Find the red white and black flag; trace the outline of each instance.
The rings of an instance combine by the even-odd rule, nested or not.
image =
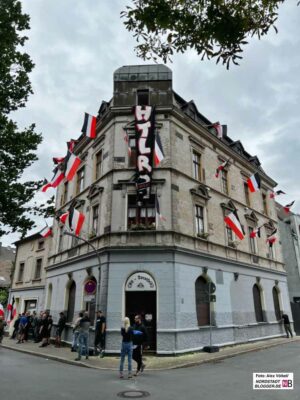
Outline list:
[[[259,237],[260,239],[261,235],[261,228],[263,227],[256,227],[258,228],[252,229],[254,230],[250,232],[250,238],[254,238]]]
[[[82,131],[88,138],[94,139],[96,136],[96,117],[91,115],[87,113],[85,113],[84,121],[81,132]]]
[[[77,210],[76,210],[74,206],[71,206],[68,211],[62,214],[59,218],[62,223],[77,236],[79,235],[83,225],[85,219],[85,215]]]
[[[161,214],[160,210],[160,206],[159,201],[157,196],[156,194],[155,199],[156,213],[160,220],[162,221],[166,221],[166,218]]]
[[[292,207],[295,202],[296,201],[292,201],[292,202],[283,207],[285,212],[288,213],[290,212],[290,208]]]
[[[39,232],[42,237],[47,238],[47,237],[52,235],[52,231],[51,227],[47,226],[44,228]]]
[[[53,171],[54,172],[54,176],[52,178],[50,182],[52,187],[55,188],[62,182],[65,177],[64,173],[58,165]]]
[[[156,167],[157,167],[164,158],[164,154],[162,145],[160,137],[158,133],[157,132],[155,138],[154,155],[154,163]]]
[[[227,224],[240,240],[243,240],[245,235],[243,228],[241,224],[236,210],[235,210],[231,212],[224,218],[225,223]]]
[[[273,190],[270,194],[270,198],[274,198],[279,195],[283,194],[287,194],[281,190],[276,191],[274,192]]]
[[[216,170],[215,177],[218,178],[221,171],[225,169],[228,166],[229,162],[230,159],[227,159],[229,160],[223,162],[222,164],[218,166]]]
[[[269,245],[269,247],[272,247],[275,242],[277,239],[276,235],[277,231],[277,229],[274,229],[272,233],[267,237],[267,240],[266,240]]]
[[[71,140],[67,142],[67,146],[69,151],[72,153],[74,149],[74,148],[79,141],[80,140],[72,139]]]
[[[47,191],[51,186],[52,188],[52,184],[45,178],[43,182],[43,184],[41,188],[41,190],[43,193]]]
[[[254,173],[250,178],[248,178],[247,182],[250,192],[255,192],[260,190],[261,185],[261,181],[260,177],[258,173]]]
[[[53,161],[55,165],[62,163],[65,159],[65,157],[53,157]]]
[[[81,162],[81,159],[75,155],[75,154],[68,151],[65,162],[65,171],[64,171],[66,179],[69,181],[71,181],[76,173],[79,166]]]
[[[7,318],[7,323],[10,323],[14,318],[16,314],[15,300],[14,296],[13,296],[10,304],[8,304],[7,309],[8,313]]]
[[[212,128],[216,133],[217,137],[221,139],[226,136],[227,136],[227,125],[221,125],[219,121],[215,122],[215,123],[205,126],[210,129]]]

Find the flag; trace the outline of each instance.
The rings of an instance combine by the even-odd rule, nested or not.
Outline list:
[[[277,237],[275,236],[277,232],[277,231],[276,227],[271,234],[267,237],[267,240],[266,240],[269,245],[270,249],[271,248],[277,239]]]
[[[291,212],[290,211],[290,209],[293,205],[295,201],[292,201],[292,202],[288,204],[285,206],[284,207],[284,211],[287,213]]]
[[[261,186],[261,182],[260,177],[258,173],[254,173],[249,179],[248,177],[247,183],[250,191],[253,192],[259,191],[259,190]]]
[[[79,141],[80,140],[71,139],[71,140],[67,142],[67,146],[69,151],[72,152],[73,152],[74,148]]]
[[[227,136],[227,125],[221,125],[220,122],[216,122],[210,125],[206,125],[207,128],[212,128],[216,131],[217,137],[221,139],[226,136]]]
[[[70,152],[68,152],[65,162],[65,171],[64,171],[66,179],[70,182],[73,178],[81,162],[81,159],[74,154]]]
[[[250,238],[254,238],[259,237],[260,239],[261,235],[261,227],[259,227],[255,229],[250,233]]]
[[[46,226],[45,228],[44,228],[39,232],[42,237],[47,238],[47,237],[52,235],[52,231],[51,227]]]
[[[234,211],[233,211],[224,218],[225,223],[229,226],[239,239],[242,240],[244,239],[244,231],[241,224],[236,210]]]
[[[47,191],[51,186],[52,188],[52,184],[45,178],[43,182],[43,184],[41,190],[43,193]]]
[[[84,121],[83,126],[81,131],[88,137],[92,139],[94,139],[96,136],[96,117],[93,116],[87,113],[85,113]]]
[[[275,192],[273,190],[270,194],[270,198],[276,198],[274,197],[282,194],[287,194],[281,190],[279,190]]]
[[[160,212],[160,208],[159,201],[157,196],[156,194],[155,199],[156,213],[161,221],[166,221],[166,219]]]
[[[62,163],[64,161],[65,157],[53,157],[53,161],[55,165]]]
[[[4,309],[2,304],[0,302],[0,317],[3,317],[4,319]]]
[[[50,182],[52,187],[55,188],[62,182],[65,177],[64,173],[58,166],[52,171],[54,172],[54,176],[52,178]]]
[[[162,145],[160,137],[158,133],[157,132],[155,137],[154,154],[154,163],[156,167],[157,167],[164,158],[164,154]]]
[[[65,224],[68,222],[69,211],[68,211],[64,213],[59,216],[60,223],[61,221],[62,223]]]
[[[77,237],[80,233],[81,229],[85,219],[85,215],[81,213],[72,206],[70,206],[69,210],[63,214],[59,217],[60,221],[70,230],[74,232]]]
[[[7,309],[8,313],[7,318],[7,322],[10,323],[14,318],[16,314],[15,301],[14,296],[13,296],[10,304],[8,304]]]
[[[215,177],[218,178],[219,176],[220,171],[224,170],[227,166],[229,163],[229,158],[226,162],[225,160],[221,165],[220,164],[216,170]]]
[[[129,157],[131,157],[131,153],[132,153],[130,145],[130,139],[128,134],[126,130],[125,132],[124,135],[124,141],[126,142],[128,149],[128,153]]]

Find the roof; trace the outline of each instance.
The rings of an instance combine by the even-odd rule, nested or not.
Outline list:
[[[152,65],[135,65],[123,66],[117,69],[114,73],[114,81],[153,81],[172,80],[172,70],[164,65],[162,64],[154,64]]]

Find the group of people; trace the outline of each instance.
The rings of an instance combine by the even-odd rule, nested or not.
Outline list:
[[[41,311],[39,315],[34,311],[31,315],[30,310],[25,313],[19,314],[13,325],[14,330],[12,334],[11,339],[17,338],[17,345],[28,341],[30,335],[35,343],[41,343],[39,347],[44,347],[50,344],[51,333],[53,325],[53,321],[52,317],[48,311]],[[66,324],[66,318],[63,312],[61,312],[56,331],[55,346],[60,348],[61,340],[61,336]]]

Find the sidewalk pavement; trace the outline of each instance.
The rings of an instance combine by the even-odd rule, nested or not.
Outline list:
[[[214,362],[239,355],[245,353],[266,349],[275,346],[283,345],[292,341],[300,341],[300,337],[295,337],[290,339],[280,337],[278,338],[236,345],[232,346],[222,347],[218,353],[210,353],[200,352],[175,356],[168,356],[144,355],[144,361],[148,370],[167,370],[199,365],[203,363]],[[69,347],[65,347],[57,348],[52,344],[46,347],[40,348],[38,344],[31,342],[16,344],[16,341],[8,338],[4,338],[2,344],[3,348],[9,349],[45,358],[83,367],[105,370],[111,370],[118,371],[120,358],[118,355],[110,356],[105,356],[103,359],[98,356],[91,356],[86,361],[84,356],[81,361],[74,361],[78,353],[71,352]]]

